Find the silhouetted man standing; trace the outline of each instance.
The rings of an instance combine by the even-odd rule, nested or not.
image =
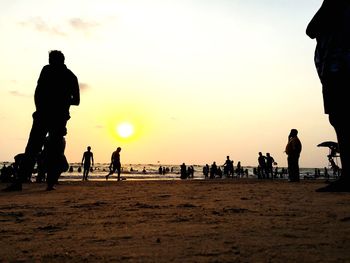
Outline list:
[[[62,171],[68,168],[64,155],[65,141],[64,137],[67,133],[66,125],[70,117],[69,109],[71,105],[79,105],[80,101],[80,94],[78,80],[74,73],[66,67],[64,54],[60,51],[56,50],[49,51],[49,64],[44,66],[38,79],[34,97],[36,110],[33,114],[33,122],[26,148],[25,149],[25,155],[20,165],[18,177],[15,183],[6,188],[5,191],[18,191],[22,190],[22,183],[30,178],[38,155],[42,149],[45,141],[45,138],[48,134],[46,166],[47,164],[47,190],[53,190],[53,187]]]
[[[350,97],[349,93],[350,79],[350,1],[346,0],[324,0],[320,8],[307,26],[306,33],[311,39],[316,39],[317,43],[314,56],[314,60],[318,75],[322,84],[322,88],[325,113],[329,115],[330,124],[334,127],[337,137],[339,148],[342,167],[342,171],[340,179],[316,191],[327,192],[350,191],[350,125],[348,124],[350,108]]]
[[[287,143],[285,151],[288,157],[287,158],[288,167],[289,181],[292,182],[299,182],[300,180],[299,162],[300,154],[302,150],[302,145],[300,140],[297,135],[298,135],[298,130],[296,129],[291,129],[290,133],[288,137],[288,143]]]
[[[261,179],[265,179],[266,165],[266,156],[263,155],[262,152],[259,152],[258,155],[258,178]]]
[[[274,158],[269,154],[271,153],[266,153],[266,178],[269,179],[270,175],[272,180],[274,176],[273,173],[273,165],[275,162]]]
[[[92,166],[94,165],[94,161],[93,154],[91,151],[91,147],[89,145],[87,148],[87,151],[84,152],[82,159],[82,164],[84,169],[83,170],[83,181],[87,181],[88,179],[88,175],[90,170],[91,164]]]

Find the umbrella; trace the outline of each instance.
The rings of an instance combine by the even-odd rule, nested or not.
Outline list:
[[[338,152],[339,154],[339,147],[337,142],[330,141],[326,141],[324,142],[323,142],[317,145],[319,147],[329,147],[331,151],[331,154],[334,154]]]

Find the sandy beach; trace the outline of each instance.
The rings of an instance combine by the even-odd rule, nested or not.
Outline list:
[[[318,193],[314,190],[324,185],[323,181],[309,181],[303,180],[299,183],[290,183],[286,181],[261,181],[253,179],[226,180],[206,180],[132,181],[110,182],[101,181],[87,182],[61,182],[54,191],[45,191],[45,184],[25,184],[22,192],[0,192],[0,262],[7,262],[338,262],[350,262],[350,193]],[[1,189],[7,185],[1,184]]]

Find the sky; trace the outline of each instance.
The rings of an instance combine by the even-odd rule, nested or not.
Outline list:
[[[80,162],[87,146],[91,146],[96,163],[110,162],[111,154],[119,145],[122,149],[121,156],[122,163],[146,164],[205,164],[214,162],[223,164],[228,154],[235,164],[239,161],[244,165],[257,166],[258,151],[271,154],[280,167],[287,166],[287,158],[284,151],[290,129],[297,128],[303,147],[300,159],[300,167],[328,167],[328,148],[316,146],[321,142],[336,139],[334,131],[323,111],[321,85],[317,76],[313,60],[315,41],[305,35],[306,26],[321,4],[321,0],[135,0],[47,0],[0,0],[0,31],[2,35],[0,45],[0,120],[2,124],[0,132],[0,161],[14,161],[13,157],[25,149],[32,122],[32,114],[35,110],[33,97],[38,77],[43,66],[47,64],[49,50],[60,50],[64,53],[66,66],[75,73],[80,83],[81,105],[71,107],[71,118],[67,124],[66,155],[69,162]],[[120,128],[121,123],[126,123],[129,130]]]

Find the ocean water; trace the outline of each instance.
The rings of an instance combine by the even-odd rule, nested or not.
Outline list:
[[[121,177],[125,180],[180,180],[180,165],[146,164],[124,164],[122,167]],[[109,173],[109,163],[96,163],[93,168],[89,173],[88,178],[89,180],[102,181],[106,180],[105,176]],[[62,173],[59,179],[61,181],[82,181],[82,172],[77,171],[80,166],[82,168],[80,163],[70,163],[70,167],[74,170],[70,173],[69,171]],[[201,180],[205,179],[203,172],[203,165],[193,165],[194,169],[194,176],[190,179]],[[300,168],[300,177],[301,179],[313,177],[315,173],[315,168]],[[248,170],[248,178],[256,178],[253,172],[255,167],[249,166],[243,168]],[[319,168],[320,172],[320,176],[316,179],[325,179],[324,168]],[[164,174],[159,174],[159,166],[164,167],[169,171]],[[111,174],[108,180],[113,181],[117,179],[117,174]],[[335,177],[330,169],[328,168],[329,178],[333,178]],[[278,179],[287,180],[288,176],[285,174],[282,178],[278,174]],[[2,168],[4,164],[8,166],[12,164],[8,162],[0,162]],[[34,173],[32,179],[34,182],[36,178],[36,173]],[[279,173],[283,167],[279,167],[278,169]],[[142,172],[145,168],[146,173]],[[243,178],[246,178],[245,174]]]

